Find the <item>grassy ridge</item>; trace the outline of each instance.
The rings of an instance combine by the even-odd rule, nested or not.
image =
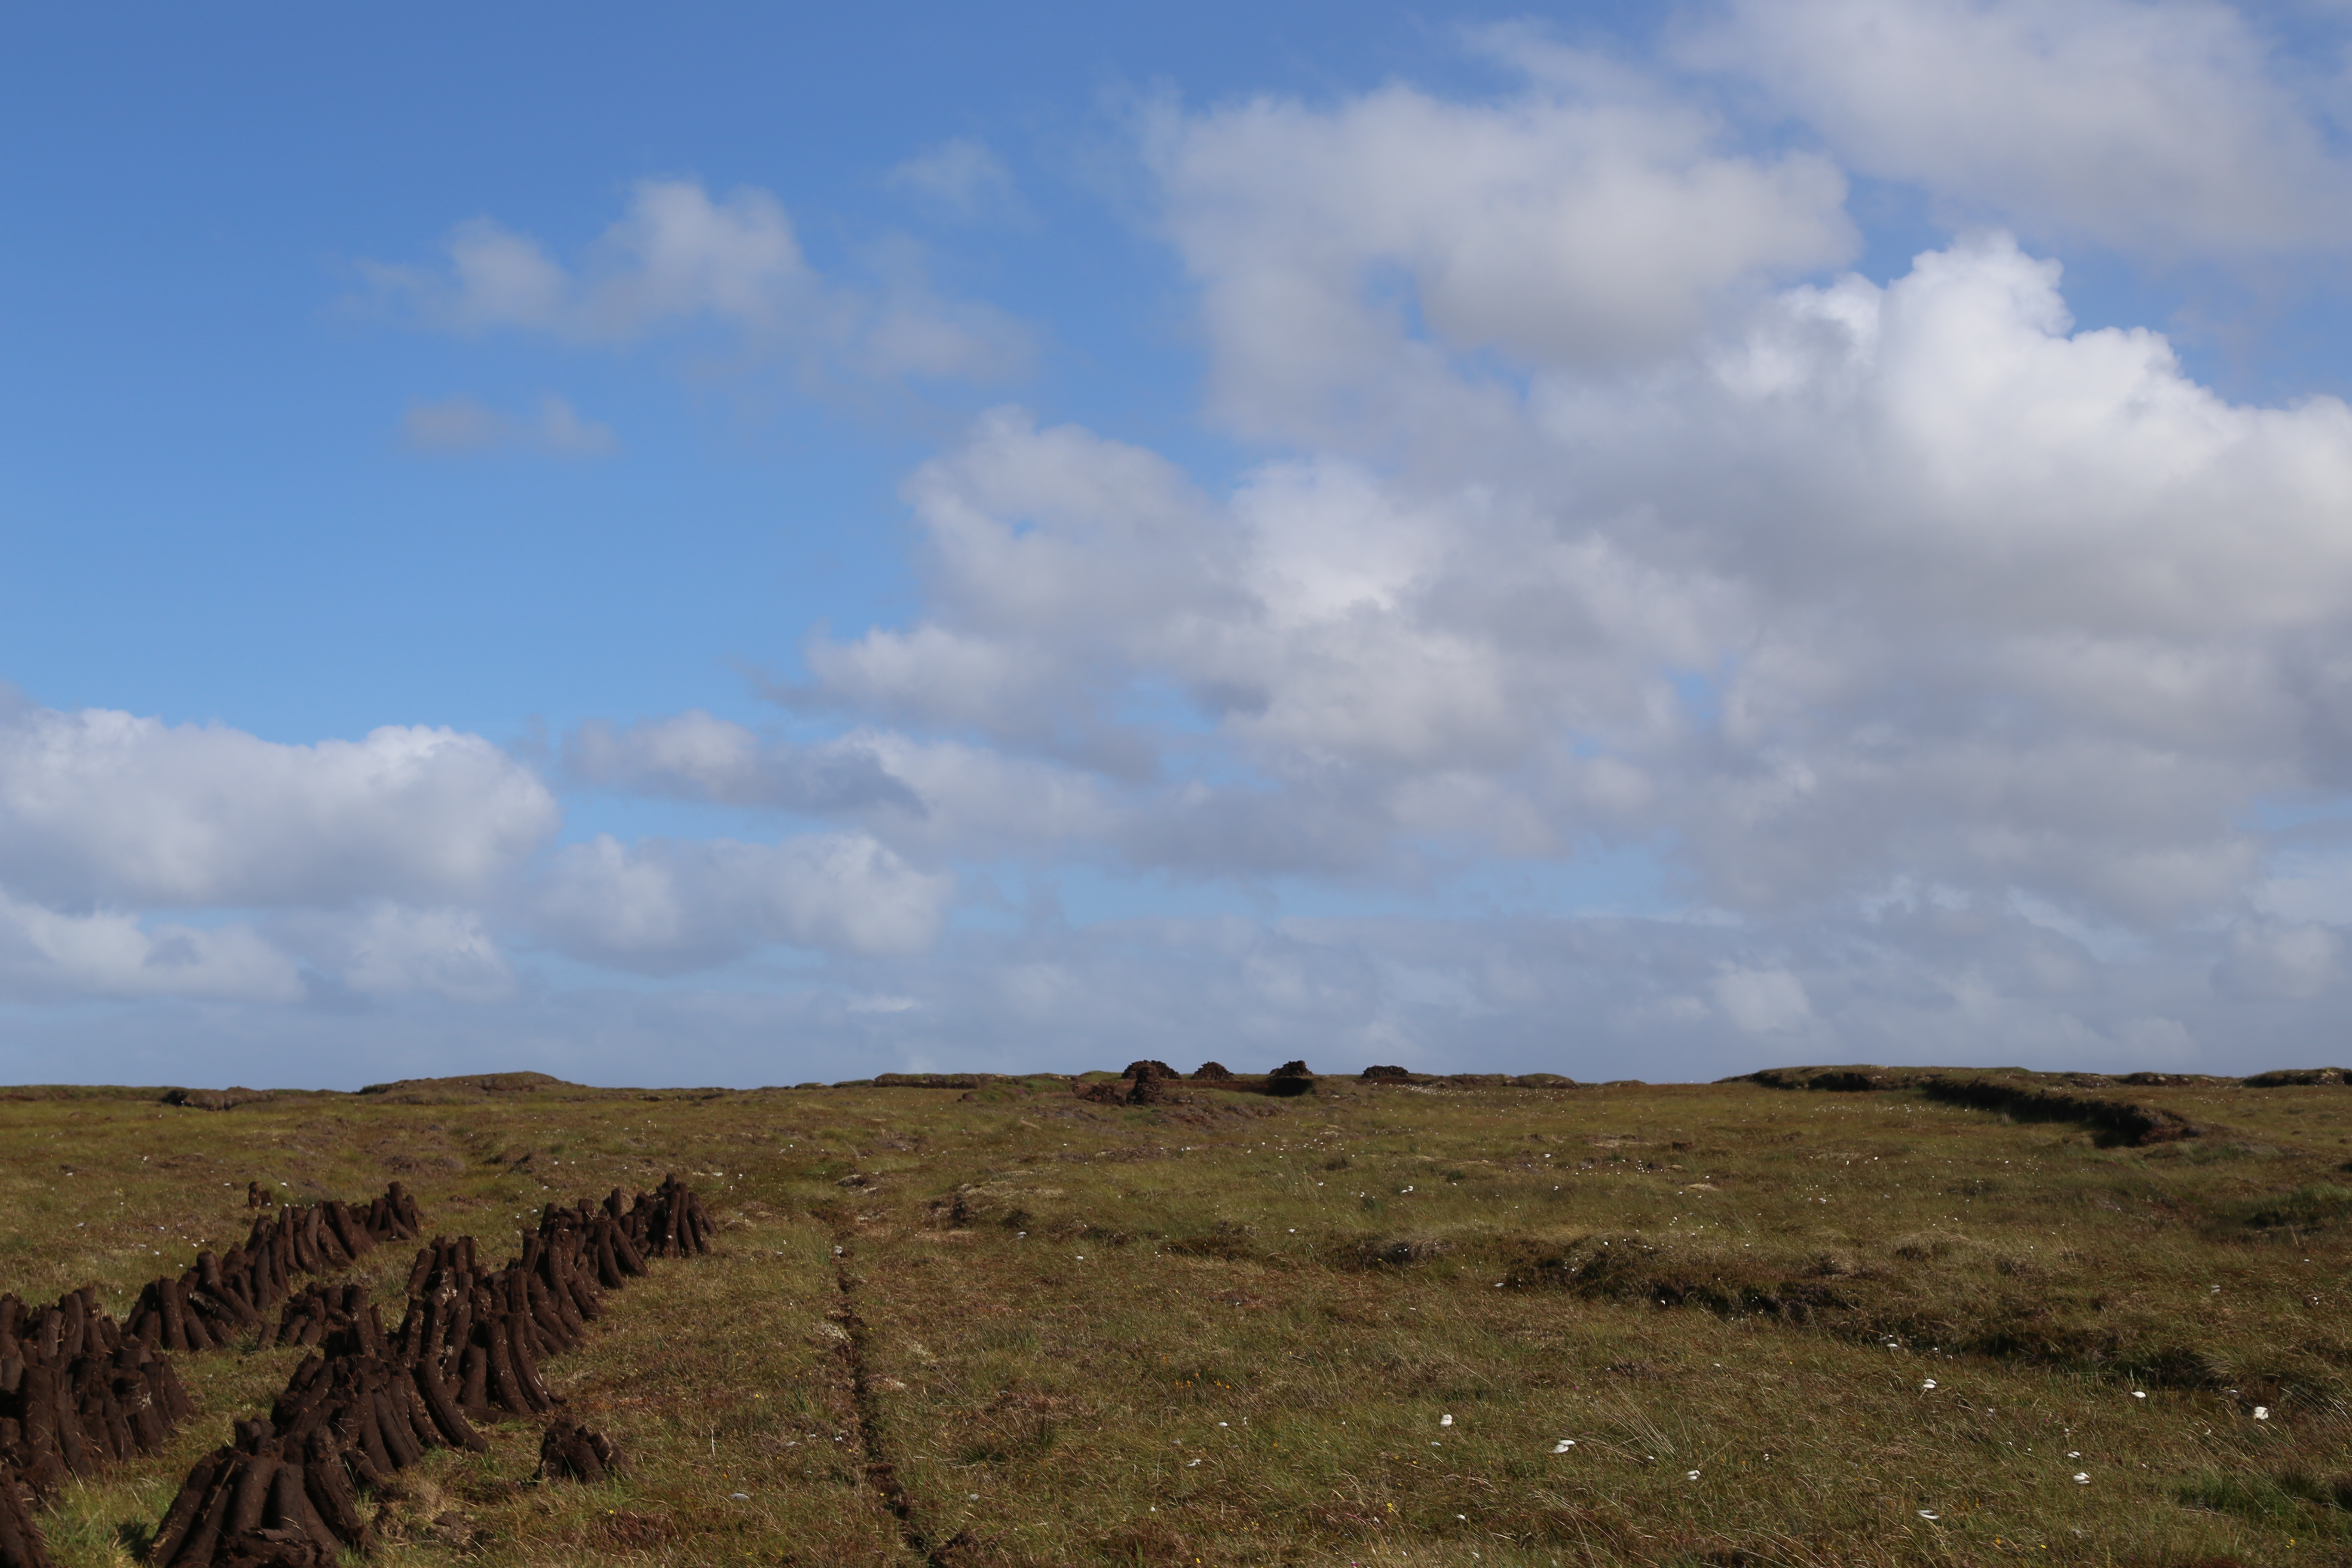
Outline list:
[[[438,1453],[383,1500],[388,1562],[1802,1563],[2326,1562],[2352,1560],[2352,1346],[2346,1310],[2352,1090],[2332,1082],[2254,1089],[2212,1081],[2132,1085],[2126,1098],[2196,1129],[2195,1136],[2137,1145],[2090,1121],[2030,1120],[1937,1096],[1916,1080],[1841,1093],[1743,1084],[1601,1089],[1337,1084],[1289,1101],[1185,1086],[1186,1104],[1129,1108],[1079,1102],[1065,1082],[646,1094],[509,1079],[180,1108],[135,1090],[0,1100],[0,1287],[31,1297],[95,1281],[120,1310],[140,1282],[243,1233],[248,1178],[306,1200],[409,1184],[436,1232],[470,1231],[500,1256],[540,1202],[681,1175],[701,1189],[722,1225],[720,1253],[621,1292],[585,1350],[547,1369],[576,1415],[620,1439],[635,1473],[598,1489],[535,1485],[536,1430],[497,1427],[488,1457]],[[126,1563],[191,1459],[277,1388],[299,1352],[247,1349],[184,1363],[205,1416],[171,1458],[58,1497],[47,1528],[62,1563]],[[405,1273],[393,1249],[368,1261],[388,1297]]]

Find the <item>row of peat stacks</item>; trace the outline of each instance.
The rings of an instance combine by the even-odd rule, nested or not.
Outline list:
[[[126,1322],[100,1310],[94,1289],[84,1287],[48,1305],[27,1306],[13,1294],[0,1296],[0,1568],[47,1568],[49,1561],[30,1509],[38,1499],[70,1477],[89,1478],[110,1464],[161,1450],[194,1408],[163,1350],[219,1348],[240,1331],[265,1330],[262,1310],[286,1295],[289,1272],[338,1270],[385,1240],[415,1238],[422,1226],[415,1201],[394,1182],[385,1194],[359,1208],[334,1202],[292,1208],[257,1221],[247,1243],[217,1259],[206,1251],[185,1276],[155,1279],[143,1289]]]
[[[223,1348],[237,1336],[265,1328],[264,1313],[289,1295],[293,1273],[328,1274],[342,1270],[385,1242],[414,1240],[422,1233],[422,1218],[413,1197],[395,1181],[384,1194],[358,1208],[333,1200],[257,1217],[246,1243],[216,1259],[208,1250],[199,1255],[195,1267],[176,1279],[157,1279],[144,1288],[129,1314],[130,1331],[170,1352]]]
[[[407,1309],[398,1329],[386,1333],[375,1307],[350,1295],[317,1289],[289,1308],[280,1342],[306,1342],[320,1325],[319,1350],[300,1363],[265,1421],[238,1422],[234,1442],[212,1452],[193,1469],[156,1533],[146,1560],[157,1568],[327,1568],[345,1547],[371,1551],[377,1542],[357,1503],[355,1487],[374,1488],[436,1447],[486,1448],[477,1426],[504,1417],[549,1418],[560,1404],[541,1380],[539,1363],[576,1345],[602,1310],[601,1294],[646,1272],[646,1258],[708,1253],[711,1226],[699,1197],[672,1177],[625,1208],[617,1190],[601,1205],[550,1206],[518,1259],[492,1271],[479,1262],[472,1237],[437,1238],[418,1255],[407,1282]],[[589,1449],[612,1468],[611,1445],[588,1433]]]

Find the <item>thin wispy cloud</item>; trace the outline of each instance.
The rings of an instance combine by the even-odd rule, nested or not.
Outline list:
[[[404,446],[415,452],[441,456],[520,451],[568,458],[602,458],[617,452],[621,446],[610,426],[581,417],[565,399],[551,395],[542,399],[535,416],[519,417],[499,412],[469,395],[460,395],[436,401],[412,404],[403,416],[400,430]]]
[[[982,301],[950,300],[935,292],[919,268],[901,261],[879,276],[848,279],[824,275],[807,258],[792,218],[771,193],[748,187],[716,199],[692,180],[645,180],[634,186],[625,213],[567,266],[538,239],[486,216],[467,220],[448,232],[439,265],[362,261],[358,268],[378,301],[427,327],[467,335],[499,331],[541,334],[575,344],[620,346],[656,335],[715,327],[752,354],[791,357],[824,374],[863,381],[927,380],[994,382],[1019,375],[1030,362],[1029,334],[1011,316]]]
[[[1019,195],[1013,174],[1002,158],[982,142],[969,138],[953,138],[940,143],[893,167],[885,178],[889,186],[954,216],[968,218],[1018,211]]]

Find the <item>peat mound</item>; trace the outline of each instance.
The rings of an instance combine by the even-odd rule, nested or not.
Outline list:
[[[2340,1085],[2347,1082],[2347,1069],[2341,1068],[2321,1068],[2302,1069],[2276,1069],[2254,1075],[2241,1080],[2242,1087],[2252,1089]]]
[[[582,1090],[587,1088],[534,1070],[404,1079],[364,1086],[358,1092],[364,1096],[382,1096],[394,1103],[446,1103],[457,1100],[470,1100],[496,1094],[527,1093],[551,1089]]]
[[[68,1479],[93,1476],[110,1463],[162,1450],[178,1425],[195,1412],[169,1360],[99,1308],[95,1289],[86,1286],[48,1305],[28,1307],[13,1295],[0,1295],[0,1490],[11,1477],[38,1495]]]
[[[542,1437],[539,1476],[542,1480],[571,1479],[593,1483],[628,1474],[628,1468],[617,1446],[607,1436],[573,1422],[561,1421],[551,1424]]]
[[[174,1088],[167,1089],[160,1098],[160,1102],[169,1105],[212,1110],[226,1110],[241,1104],[269,1101],[276,1098],[276,1091],[231,1087],[224,1089]]]
[[[1772,1089],[1836,1092],[1859,1092],[1912,1087],[1921,1076],[1914,1069],[1891,1068],[1872,1065],[1832,1067],[1799,1067],[1769,1068],[1717,1081],[1724,1082],[1748,1082]]]
[[[2172,1110],[2116,1098],[1990,1078],[1931,1075],[1917,1085],[1929,1099],[1981,1109],[1998,1110],[2018,1121],[2081,1122],[2094,1128],[2103,1142],[2146,1146],[2202,1137],[2210,1130]]]
[[[1315,1093],[1316,1078],[1303,1060],[1292,1060],[1276,1068],[1266,1078],[1264,1092],[1275,1097],[1297,1097]]]
[[[1181,1074],[1162,1061],[1146,1059],[1130,1063],[1119,1079],[1077,1083],[1075,1092],[1077,1098],[1090,1103],[1133,1106],[1167,1105],[1191,1103],[1176,1089],[1184,1082]]]
[[[2150,1146],[2197,1138],[2215,1130],[2172,1110],[2142,1103],[2110,1092],[2119,1087],[2192,1081],[2185,1075],[2134,1074],[2124,1079],[2094,1073],[2033,1073],[2019,1068],[1970,1070],[1845,1066],[1769,1068],[1717,1081],[1752,1083],[1777,1089],[1840,1092],[1909,1089],[1943,1102],[2002,1112],[2021,1121],[2075,1121],[2094,1128],[2101,1142]]]

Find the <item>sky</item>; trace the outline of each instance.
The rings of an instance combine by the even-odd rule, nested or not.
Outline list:
[[[1032,3],[854,7],[603,5],[9,12],[0,40],[0,1080],[328,1086],[519,1068],[597,1083],[761,1085],[912,1071],[1084,1070],[1139,1058],[1696,1080],[1801,1061],[2238,1072],[2340,1061],[2352,964],[2352,5],[2140,0],[1730,0],[1554,7],[1209,3],[1160,9]]]

